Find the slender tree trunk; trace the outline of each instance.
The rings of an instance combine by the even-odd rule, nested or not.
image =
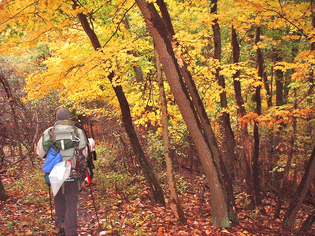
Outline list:
[[[17,102],[15,97],[12,92],[10,85],[8,82],[8,81],[3,74],[0,74],[0,85],[1,83],[3,87],[6,95],[9,102],[9,105],[12,113],[13,123],[14,124],[13,129],[14,135],[17,142],[18,149],[19,155],[21,158],[25,158],[24,154],[23,156],[22,144],[24,141],[22,138],[20,131],[18,117],[16,112]],[[11,155],[14,156],[16,155]]]
[[[284,218],[284,224],[293,230],[295,221],[298,211],[304,200],[306,196],[307,192],[308,192],[315,177],[315,147],[314,147],[307,166],[303,177],[290,203]],[[315,220],[315,211],[313,211],[303,224],[300,230],[301,232],[305,232],[309,231],[311,227]],[[314,8],[313,0],[311,0],[312,25],[313,29],[315,28],[315,16],[313,6]],[[311,45],[311,51],[315,51],[315,44],[314,41]],[[311,73],[310,82],[313,82],[313,73]],[[309,90],[309,95],[313,87],[313,86]]]
[[[303,234],[307,235],[307,233],[311,230],[312,226],[315,221],[315,210],[310,213],[310,214],[304,222],[301,227],[300,230],[301,235]]]
[[[252,150],[249,133],[248,132],[247,123],[241,122],[240,121],[241,131],[242,143],[244,155],[245,171],[246,191],[249,196],[250,200],[250,204],[248,206],[249,209],[254,209],[255,203],[254,197],[255,195],[254,188],[251,165],[252,161]],[[233,76],[235,95],[236,102],[238,107],[239,115],[241,117],[245,117],[246,113],[244,106],[244,102],[241,91],[241,85],[239,79],[238,79],[240,75],[240,71],[237,71]],[[233,61],[237,65],[240,61],[240,52],[239,45],[237,39],[237,34],[233,26],[232,29],[232,39]]]
[[[295,118],[294,118],[292,126],[293,126],[293,132],[290,139],[290,148],[287,159],[285,168],[283,172],[283,177],[280,184],[279,191],[277,198],[276,205],[275,214],[275,218],[280,218],[280,211],[281,209],[284,196],[284,189],[285,185],[287,182],[291,168],[291,165],[294,152],[294,145],[296,129],[296,125],[297,123]]]
[[[284,76],[282,71],[278,69],[275,71],[276,83],[276,106],[282,106],[284,104],[283,85],[283,78]],[[277,56],[276,61],[277,62],[281,62],[282,60],[282,58]]]
[[[4,201],[8,199],[9,197],[6,193],[1,179],[0,177],[0,201]]]
[[[288,207],[284,217],[284,222],[287,227],[291,229],[293,229],[297,214],[302,204],[305,199],[307,192],[308,192],[313,181],[315,176],[315,145],[306,168],[305,173],[300,183],[298,188],[290,202],[289,207]]]
[[[143,172],[151,191],[153,195],[154,200],[158,203],[165,205],[165,201],[163,191],[157,179],[156,178],[154,173],[146,158],[142,149],[138,138],[133,125],[128,102],[122,90],[122,86],[113,86],[114,90],[119,101],[120,107],[122,112],[123,122],[125,128],[128,136],[132,145],[133,150],[141,166]],[[113,73],[110,79],[112,83]]]
[[[129,105],[122,88],[120,85],[116,86],[112,85],[119,102],[122,114],[123,123],[126,130],[128,136],[132,145],[133,150],[142,168],[142,170],[153,195],[154,200],[158,203],[165,205],[164,195],[162,189],[151,168],[146,158],[142,149],[134,128],[132,121]],[[78,13],[78,17],[81,23],[83,28],[88,36],[95,50],[98,50],[102,47],[95,33],[91,28],[89,24],[86,16],[82,13]],[[111,83],[114,76],[113,71],[108,78]],[[76,7],[76,5],[73,6]]]
[[[139,82],[143,82],[143,75],[141,67],[137,66],[133,66],[134,71],[136,76],[136,81]],[[123,18],[125,19],[123,21],[126,28],[128,31],[130,28],[130,26],[127,18]],[[138,56],[138,53],[134,52],[129,53],[135,55],[133,56]]]
[[[311,0],[311,8],[312,20],[311,24],[312,22],[312,27],[314,30],[315,26],[315,20],[314,5],[314,0]],[[315,42],[312,42],[311,45],[311,51],[314,51],[315,49]]]
[[[265,91],[266,91],[267,99],[268,108],[272,106],[272,88],[271,83],[272,85],[272,80],[270,81],[269,82],[267,76],[266,72],[263,72],[263,80]]]
[[[234,177],[234,168],[236,163],[236,159],[234,151],[235,151],[235,141],[233,132],[231,126],[229,113],[225,111],[228,107],[227,98],[225,90],[224,90],[226,86],[224,77],[220,73],[222,68],[218,67],[216,70],[215,76],[218,83],[222,90],[220,94],[220,104],[223,110],[222,114],[219,116],[219,120],[222,139],[222,154],[227,170],[231,177]],[[219,19],[215,18],[212,26],[214,37],[214,58],[221,62],[221,55],[222,51],[221,46],[221,36],[220,27],[217,20]],[[211,0],[212,7],[211,8],[211,14],[216,16],[217,12],[217,4],[218,0]]]
[[[259,129],[259,123],[256,119],[254,122],[254,142],[253,163],[253,167],[252,165],[253,173],[253,180],[255,195],[255,202],[257,206],[258,206],[262,205],[260,183],[259,178],[260,170],[259,165],[260,167],[259,159],[260,149],[259,144],[260,146]],[[263,61],[263,57],[262,52],[258,45],[259,41],[260,43],[261,28],[257,26],[256,33],[256,37],[255,41],[257,48],[258,46],[256,53],[257,53],[256,66],[258,69],[258,76],[260,77],[260,81],[264,80],[263,79],[264,74]],[[254,101],[256,102],[256,107],[255,111],[259,117],[261,114],[261,94],[260,96],[261,87],[259,84],[255,89]]]
[[[4,164],[4,159],[5,155],[4,154],[3,147],[0,146],[0,170],[1,170]]]
[[[227,206],[223,187],[220,182],[219,173],[214,163],[213,156],[201,129],[199,121],[184,84],[179,69],[172,47],[172,43],[168,33],[165,29],[166,26],[156,10],[153,3],[149,3],[144,0],[136,0],[156,45],[161,62],[172,92],[196,147],[198,153],[209,185],[212,198],[211,197],[212,209],[212,225],[225,228],[230,226],[228,216]]]
[[[6,194],[5,189],[2,182],[1,177],[0,178],[0,201],[4,201],[8,199],[8,195]],[[0,147],[0,171],[2,171],[2,166],[4,159],[4,153],[2,147]]]
[[[275,81],[276,89],[275,87],[276,99],[276,106],[281,106],[285,104],[284,99],[284,75],[282,71],[276,68],[275,73]],[[279,125],[279,129],[274,132],[274,139],[273,146],[278,147],[280,146],[283,140],[282,139],[280,134],[283,129],[285,125],[284,123],[280,123]],[[273,183],[275,188],[279,189],[282,176],[283,173],[275,171],[272,171],[272,178],[273,176],[272,183]],[[277,165],[280,158],[281,152],[280,154],[279,148],[276,148],[272,157],[272,163],[271,170],[274,170]],[[278,54],[280,53],[276,51],[275,54],[275,64],[282,61],[282,59]]]
[[[159,91],[161,100],[162,114],[162,125],[163,135],[164,153],[165,157],[167,174],[168,178],[169,186],[171,195],[170,196],[170,205],[173,212],[175,216],[178,220],[182,222],[186,222],[185,216],[178,197],[176,185],[176,181],[174,177],[172,161],[170,155],[170,147],[168,129],[168,119],[167,102],[164,87],[164,83],[162,74],[162,70],[160,64],[159,56],[155,48],[155,63],[157,71],[157,75],[159,86]]]

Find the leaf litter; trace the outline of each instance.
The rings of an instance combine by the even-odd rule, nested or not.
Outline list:
[[[180,223],[176,220],[167,202],[166,207],[153,204],[149,191],[144,182],[139,182],[139,187],[143,190],[141,194],[135,189],[131,192],[108,187],[105,191],[99,191],[97,178],[90,186],[84,185],[81,190],[79,198],[78,215],[79,235],[124,235],[128,236],[135,235],[170,235],[174,236],[179,235],[251,235],[299,235],[297,230],[291,232],[283,226],[281,220],[274,219],[272,210],[274,203],[271,198],[266,200],[265,209],[267,213],[264,215],[258,210],[249,213],[243,205],[237,205],[237,211],[240,223],[237,225],[232,225],[229,229],[224,229],[211,226],[211,208],[209,191],[202,191],[200,185],[191,182],[185,191],[179,191],[179,197],[187,219],[187,224]],[[57,231],[51,218],[51,214],[48,190],[47,186],[36,190],[24,188],[11,188],[7,193],[10,197],[8,200],[0,202],[0,210],[1,214],[0,221],[0,235],[54,235]],[[2,176],[2,180],[5,186],[11,185],[27,177],[26,176],[17,178],[10,176]],[[297,221],[297,228],[307,216],[307,207],[304,206],[303,211],[300,212]],[[314,226],[309,235],[315,235]],[[185,179],[193,179],[189,173]],[[169,194],[166,190],[165,195],[166,202]]]

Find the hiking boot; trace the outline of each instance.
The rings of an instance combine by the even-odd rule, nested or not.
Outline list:
[[[58,232],[57,236],[65,236],[65,232],[64,228],[60,228],[59,232]]]

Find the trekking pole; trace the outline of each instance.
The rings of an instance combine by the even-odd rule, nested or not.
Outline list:
[[[51,220],[53,221],[52,205],[52,201],[51,194],[50,186],[48,185],[49,194],[50,206]]]
[[[99,218],[98,216],[96,207],[94,198],[92,190],[91,184],[87,184],[89,185],[91,195],[94,208],[96,216],[98,223],[99,230],[101,230],[101,228]]]
[[[92,182],[91,179],[89,167],[87,167],[86,172],[86,176],[85,180],[86,182],[89,186],[92,199],[95,212],[96,216],[98,222],[99,230],[101,230],[99,219],[97,212],[96,205],[95,206],[95,201],[92,190],[91,183]]]

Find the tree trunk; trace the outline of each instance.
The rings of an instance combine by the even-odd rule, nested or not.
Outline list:
[[[293,197],[286,212],[284,219],[284,223],[288,228],[293,229],[294,227],[295,220],[298,212],[305,198],[307,193],[309,190],[313,180],[314,180],[315,174],[315,145],[306,168],[305,173],[300,183],[298,188]]]
[[[255,205],[254,197],[255,195],[254,188],[251,165],[252,161],[252,149],[251,145],[250,138],[247,127],[247,123],[240,122],[241,130],[241,134],[244,156],[243,160],[245,165],[245,173],[246,187],[246,191],[249,196],[250,200],[248,207],[248,209],[254,209]],[[240,118],[241,117],[245,117],[246,113],[244,106],[244,102],[241,91],[241,85],[239,79],[238,79],[240,75],[240,71],[237,71],[233,76],[236,103],[237,103]],[[240,61],[240,52],[239,45],[237,39],[237,34],[233,26],[232,29],[232,39],[233,61],[237,65]]]
[[[278,69],[275,70],[276,98],[276,106],[281,106],[285,104],[284,99],[284,75],[282,71]],[[285,125],[282,121],[279,125],[279,129],[274,133],[274,141],[273,146],[278,147],[280,147],[282,143],[283,139],[280,134],[283,129]],[[282,178],[282,172],[272,171],[273,178],[272,181],[276,189],[279,189],[281,180]],[[281,148],[275,148],[275,151],[273,156],[272,157],[272,163],[271,170],[273,170],[277,167],[279,159],[280,159],[281,151],[278,150]],[[282,59],[279,55],[279,52],[275,51],[275,64],[282,61]]]
[[[143,82],[143,75],[141,67],[137,66],[133,66],[134,71],[136,76],[136,81],[139,82]],[[130,28],[130,26],[127,18],[123,18],[125,19],[123,21],[126,28],[128,31]],[[130,52],[130,54],[133,54],[135,56],[139,55],[135,52]]]
[[[4,201],[8,199],[10,197],[6,194],[5,189],[2,182],[1,177],[0,178],[0,201]],[[0,172],[2,169],[2,167],[4,159],[4,152],[2,147],[0,147]]]
[[[4,201],[8,199],[9,197],[6,193],[1,179],[0,177],[0,201]]]
[[[315,29],[315,20],[314,5],[314,1],[312,0],[311,3],[311,8],[312,20],[311,25],[312,23],[312,28]],[[315,49],[315,42],[312,42],[311,45],[311,51],[314,51]]]
[[[199,121],[188,93],[181,76],[172,47],[172,43],[166,29],[165,31],[166,26],[156,10],[153,3],[148,3],[144,0],[136,0],[137,3],[143,15],[157,48],[160,59],[172,92],[196,147],[198,153],[209,185],[212,198],[211,197],[212,209],[212,225],[220,227],[230,227],[228,216],[227,206],[223,188],[219,180],[219,173],[214,163],[213,156],[211,152],[201,129]]]
[[[284,190],[285,184],[286,184],[289,177],[289,174],[291,169],[291,165],[295,148],[294,146],[295,140],[296,131],[297,127],[297,123],[296,118],[293,118],[292,131],[293,129],[292,134],[290,139],[289,146],[290,147],[287,159],[285,168],[283,172],[283,175],[282,179],[280,183],[279,192],[277,197],[275,213],[275,218],[280,218],[280,213],[284,196]],[[295,101],[294,104],[294,109],[297,109],[297,101]],[[294,97],[296,97],[297,96],[296,92],[296,88],[295,91]]]
[[[222,139],[222,156],[229,174],[232,177],[234,177],[234,168],[236,163],[236,159],[234,151],[235,151],[235,141],[233,132],[231,126],[229,112],[223,111],[219,117],[219,121]],[[221,62],[221,55],[222,51],[221,44],[221,36],[220,27],[218,23],[218,19],[215,17],[212,27],[214,36],[214,58]],[[220,94],[220,105],[224,111],[228,106],[226,93],[224,89],[226,88],[224,76],[220,75],[221,69],[220,67],[217,67],[215,76],[217,81],[222,90]],[[217,15],[217,4],[218,0],[211,0],[212,7],[211,8],[211,15]]]
[[[310,231],[315,220],[315,210],[311,212],[311,213],[304,222],[301,227],[300,230],[301,236],[302,234],[306,234]]]
[[[220,180],[221,184],[225,187],[224,190],[228,204],[229,218],[233,223],[238,223],[238,217],[235,211],[235,201],[231,175],[229,174],[224,162],[213,131],[210,122],[210,120],[203,105],[203,103],[199,95],[195,84],[191,74],[188,70],[183,56],[182,55],[181,50],[177,50],[177,42],[173,39],[173,46],[176,51],[176,56],[177,62],[179,66],[180,73],[184,80],[184,82],[188,89],[188,93],[190,94],[194,108],[196,109],[202,128],[207,140],[207,142],[212,153],[217,170],[220,172],[219,176],[224,176]],[[157,3],[160,9],[164,22],[167,28],[171,39],[175,33],[172,25],[170,17],[168,13],[167,8],[163,0],[158,0]],[[229,158],[234,159],[234,146],[233,147]]]
[[[284,76],[282,71],[278,69],[275,71],[276,83],[276,106],[282,106],[284,103],[283,86],[283,78]],[[282,61],[282,58],[277,55],[276,58],[276,63]]]
[[[0,145],[0,170],[1,170],[4,164],[4,156],[5,158],[4,152],[2,147]]]
[[[254,143],[253,162],[252,166],[253,172],[253,180],[255,195],[255,203],[258,207],[262,205],[260,183],[259,178],[260,170],[259,165],[260,167],[259,158],[260,149],[259,144],[260,144],[259,131],[259,123],[256,119],[254,122]],[[256,66],[258,69],[258,76],[260,77],[260,81],[264,80],[263,79],[264,68],[263,67],[263,56],[261,50],[258,45],[260,41],[261,29],[260,27],[257,27],[256,32],[256,36],[255,43],[257,47],[257,49],[256,54],[257,52]],[[256,108],[255,111],[259,117],[261,114],[261,94],[260,96],[261,87],[259,84],[255,89],[255,91],[254,100],[256,104]]]
[[[22,136],[20,132],[19,123],[21,122],[19,122],[16,110],[17,104],[17,100],[13,94],[11,87],[6,77],[2,74],[0,74],[0,82],[2,85],[4,89],[6,95],[9,102],[9,104],[12,114],[11,119],[13,119],[13,124],[15,125],[11,128],[13,128],[14,138],[16,139],[17,143],[19,156],[22,158],[25,158],[24,154],[23,156],[23,151],[22,144],[24,141]]]
[[[290,174],[292,160],[294,152],[294,145],[296,129],[296,125],[297,123],[295,118],[293,118],[293,134],[291,135],[290,142],[290,148],[287,159],[285,168],[283,172],[283,177],[280,184],[279,191],[277,198],[276,205],[275,214],[275,218],[279,218],[280,220],[280,212],[282,205],[282,204],[284,197],[284,190],[285,184],[286,184],[289,177],[289,172]]]
[[[168,119],[167,102],[164,88],[164,84],[163,80],[162,71],[160,64],[159,56],[155,48],[155,63],[157,71],[157,75],[159,86],[159,91],[161,100],[162,114],[161,124],[162,123],[163,136],[164,152],[166,164],[166,168],[170,191],[170,205],[173,212],[175,216],[178,220],[182,222],[186,222],[185,216],[178,197],[176,185],[176,181],[174,177],[172,161],[170,155],[170,147],[168,129]]]
[[[219,173],[220,172],[219,176],[222,176],[222,179],[220,179],[221,184],[225,187],[224,190],[228,204],[229,218],[233,223],[238,223],[238,217],[235,211],[235,201],[232,180],[231,176],[228,171],[223,160],[220,150],[209,119],[206,112],[201,99],[197,91],[195,84],[191,75],[187,69],[187,66],[182,56],[177,55],[177,60],[183,64],[180,68],[180,72],[184,79],[191,97],[193,105],[196,110],[201,123],[202,128],[208,144],[213,156],[214,162]]]
[[[134,128],[131,117],[129,105],[122,88],[120,85],[116,86],[112,85],[119,102],[122,114],[123,123],[132,146],[134,152],[141,166],[143,172],[151,191],[153,195],[154,200],[158,203],[165,205],[165,201],[163,191],[150,166],[146,158],[142,149]],[[78,17],[81,23],[83,28],[88,36],[95,50],[101,49],[101,45],[95,33],[91,28],[89,24],[86,16],[82,13],[78,13]],[[111,83],[114,76],[114,71],[108,77]],[[76,7],[76,5],[73,6]]]

